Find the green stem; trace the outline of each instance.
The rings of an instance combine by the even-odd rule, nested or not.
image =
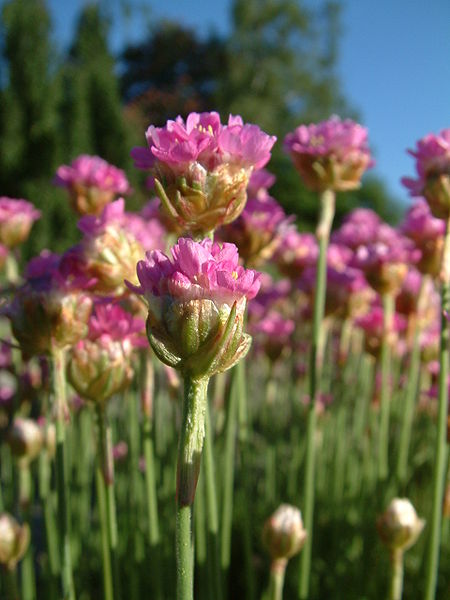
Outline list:
[[[421,352],[420,345],[420,332],[419,327],[416,321],[410,360],[406,393],[404,401],[404,408],[403,412],[399,446],[397,466],[397,475],[400,483],[404,484],[406,480],[408,464],[408,459],[415,406],[420,376],[420,356]]]
[[[19,501],[20,509],[22,513],[23,521],[30,526],[30,512],[32,500],[32,480],[29,462],[26,460],[19,462],[18,470],[19,478]],[[35,579],[33,555],[33,550],[31,542],[22,560],[21,571],[21,582],[22,600],[34,600],[35,596]]]
[[[98,445],[99,459],[99,466],[102,473],[104,484],[104,506],[106,514],[107,538],[110,556],[113,581],[113,594],[120,598],[120,573],[118,555],[118,540],[117,517],[114,486],[114,463],[112,451],[112,435],[111,428],[106,418],[104,407],[98,404],[97,409],[97,414],[99,433]]]
[[[220,543],[219,536],[218,513],[213,449],[212,428],[208,403],[206,403],[206,410],[205,414],[206,420],[205,453],[205,459],[204,463],[205,471],[207,522],[209,544],[211,555],[214,596],[217,600],[222,600],[221,570],[220,568],[219,553]]]
[[[236,439],[236,423],[238,392],[237,391],[237,371],[235,367],[231,373],[231,379],[229,387],[227,413],[227,418],[225,434],[224,464],[223,467],[223,483],[224,481],[222,504],[221,535],[221,567],[225,577],[230,566],[231,550],[231,541],[233,506],[234,470]]]
[[[287,560],[285,559],[276,559],[272,561],[270,572],[269,592],[267,596],[268,600],[282,600],[285,575]]]
[[[177,587],[177,600],[193,600],[193,547],[191,525],[191,515],[199,472],[205,432],[205,414],[207,398],[207,390],[209,378],[203,378],[195,379],[186,374],[184,382],[184,393],[182,421],[178,453],[177,474],[177,486],[176,499],[177,503],[176,526]]]
[[[1,565],[1,572],[3,575],[3,580],[4,590],[6,594],[4,597],[9,600],[20,600],[19,590],[18,590],[16,568],[10,569],[5,565]]]
[[[55,458],[56,470],[56,483],[58,502],[57,520],[58,524],[59,544],[61,556],[62,598],[66,600],[75,600],[75,594],[73,581],[70,536],[70,499],[66,461],[65,438],[65,417],[67,408],[65,370],[65,351],[55,346],[52,353],[53,367],[54,400],[56,416],[56,454]]]
[[[311,555],[313,535],[314,500],[315,494],[315,449],[316,427],[316,403],[320,380],[320,363],[319,365],[321,331],[323,326],[323,321],[326,293],[327,252],[331,227],[334,218],[335,196],[333,190],[325,190],[321,195],[321,211],[316,234],[318,239],[319,247],[319,254],[316,278],[316,290],[313,315],[313,332],[310,355],[309,368],[309,400],[307,424],[306,461],[304,481],[304,509],[305,525],[308,535],[301,557],[299,596],[301,600],[305,600],[308,596],[311,562]]]
[[[391,382],[391,339],[393,320],[395,308],[394,298],[391,294],[387,293],[382,296],[383,308],[383,331],[381,351],[381,389],[380,412],[379,441],[378,473],[380,480],[385,480],[389,473],[389,428],[391,404],[391,396],[390,392]]]
[[[241,360],[235,367],[236,371],[238,402],[238,417],[240,449],[241,471],[243,482],[242,511],[243,509],[243,544],[245,567],[246,595],[245,596],[246,600],[254,600],[256,587],[255,572],[253,565],[252,530],[252,512],[250,508],[251,498],[251,482],[248,475],[250,471],[249,460],[249,443],[250,421],[249,408],[247,400],[247,391],[246,380],[245,361]]]
[[[48,451],[44,449],[40,454],[39,459],[39,492],[41,504],[43,506],[47,548],[49,563],[49,568],[52,578],[56,578],[60,573],[58,546],[58,542],[56,532],[53,498],[51,492],[50,486],[51,470],[51,465]]]
[[[446,445],[447,425],[449,357],[449,326],[446,314],[450,308],[450,216],[446,224],[446,228],[441,276],[441,325],[439,359],[440,367],[438,383],[438,416],[437,420],[433,480],[432,511],[430,522],[429,547],[426,575],[425,600],[434,600],[437,584],[442,512],[442,505],[445,482],[445,470],[447,449]]]
[[[401,600],[402,596],[403,588],[403,573],[404,569],[403,556],[403,551],[398,549],[392,551],[391,558],[391,572],[390,581],[389,596],[389,600]]]
[[[102,554],[103,574],[104,600],[113,600],[113,584],[110,549],[108,535],[108,523],[106,505],[106,487],[101,465],[97,463],[96,472],[96,477],[97,499],[101,532]]]
[[[161,542],[160,537],[158,513],[155,468],[153,426],[153,401],[154,379],[153,364],[151,355],[148,351],[143,358],[141,365],[142,374],[141,395],[142,425],[142,432],[145,467],[145,486],[147,505],[148,542],[150,547],[155,600],[163,600],[163,573],[161,567],[161,552],[160,548]]]

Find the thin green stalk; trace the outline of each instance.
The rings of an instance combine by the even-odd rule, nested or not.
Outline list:
[[[253,566],[252,531],[252,512],[250,508],[251,491],[249,473],[249,452],[248,445],[249,441],[250,421],[249,409],[247,401],[246,376],[245,369],[245,361],[241,360],[235,367],[236,371],[238,402],[238,418],[239,434],[241,469],[243,484],[243,495],[242,499],[243,519],[243,543],[246,589],[246,600],[254,600],[256,591],[255,572]]]
[[[118,556],[118,541],[117,518],[114,485],[114,462],[112,452],[112,435],[111,428],[106,418],[105,411],[103,406],[97,405],[97,415],[99,435],[98,442],[99,464],[103,476],[104,484],[104,507],[106,514],[107,538],[110,556],[113,581],[113,596],[120,597],[120,572]]]
[[[401,600],[403,591],[403,584],[404,562],[403,557],[404,553],[403,550],[397,550],[392,550],[391,559],[391,572],[390,577],[389,600]]]
[[[206,532],[205,498],[204,479],[204,475],[200,474],[198,484],[194,509],[195,541],[195,556],[199,580],[199,590],[200,598],[207,599],[211,598],[212,594],[212,585],[210,586],[209,568],[207,570],[207,555]]]
[[[207,390],[209,378],[202,378],[196,379],[186,375],[184,382],[184,390],[183,411],[177,462],[176,523],[177,591],[177,600],[193,600],[193,545],[191,525],[191,515],[199,473],[205,430],[205,414],[207,398]]]
[[[39,493],[40,499],[44,512],[44,517],[46,536],[47,549],[49,562],[49,568],[52,578],[57,578],[60,572],[58,545],[57,534],[55,519],[53,499],[50,486],[51,468],[50,458],[46,449],[41,451],[39,458]]]
[[[213,438],[212,427],[208,403],[206,403],[205,420],[206,429],[205,442],[205,454],[204,467],[206,490],[207,525],[208,531],[209,550],[211,555],[214,597],[218,600],[222,600],[223,596],[219,555],[220,543],[219,532],[218,513],[213,447]]]
[[[30,526],[30,511],[32,500],[32,480],[29,462],[27,460],[19,461],[18,467],[19,483],[19,504],[22,515],[23,521]],[[21,569],[21,588],[22,600],[34,600],[36,595],[35,586],[35,579],[32,542],[30,543],[25,555],[22,560]]]
[[[5,565],[1,565],[1,569],[3,584],[2,591],[6,592],[5,593],[5,599],[12,600],[20,600],[19,590],[17,584],[17,577],[16,568],[10,569]]]
[[[420,376],[420,330],[416,321],[408,373],[408,378],[404,404],[398,454],[397,467],[397,476],[400,483],[404,484],[407,476],[408,460],[413,421],[416,401]]]
[[[440,367],[438,383],[438,411],[434,460],[432,506],[432,511],[429,528],[429,547],[426,574],[425,600],[434,600],[438,576],[443,494],[444,496],[446,458],[447,452],[446,440],[447,430],[448,390],[449,356],[449,326],[446,313],[450,310],[450,216],[446,224],[446,228],[441,276],[441,325],[439,359]]]
[[[382,296],[383,308],[383,332],[381,350],[381,388],[380,411],[379,440],[378,473],[380,480],[385,480],[389,473],[389,428],[391,405],[391,392],[390,394],[392,372],[391,367],[391,338],[393,320],[395,307],[394,298],[391,293],[387,293]]]
[[[101,465],[97,463],[96,473],[97,502],[98,506],[101,534],[102,553],[104,600],[114,600],[113,589],[113,583],[110,548],[108,536],[108,522],[106,506],[106,487]]]
[[[309,366],[309,402],[307,424],[306,460],[304,482],[304,509],[305,525],[308,535],[301,557],[299,595],[300,599],[304,600],[308,597],[311,562],[315,489],[315,453],[316,431],[316,401],[319,390],[320,376],[320,366],[319,361],[320,351],[319,347],[324,314],[326,291],[326,281],[327,251],[330,233],[334,215],[335,203],[335,195],[333,191],[327,190],[321,194],[321,211],[316,234],[318,239],[319,247],[319,254],[316,278],[316,290],[313,314],[313,327]]]
[[[65,352],[61,348],[55,347],[52,352],[53,368],[54,401],[56,412],[56,452],[55,460],[56,468],[56,485],[58,501],[57,520],[58,524],[59,544],[61,556],[62,599],[67,600],[75,600],[75,595],[72,571],[72,564],[70,534],[70,498],[66,462],[65,439],[65,421],[67,406],[65,372]]]
[[[147,352],[142,356],[141,367],[141,400],[142,422],[142,432],[145,466],[145,486],[147,505],[147,534],[151,555],[152,580],[154,584],[154,600],[163,600],[163,574],[161,566],[161,552],[160,548],[161,542],[160,538],[156,486],[153,427],[153,407],[154,373],[151,354]]]
[[[267,596],[267,600],[282,600],[285,574],[287,563],[287,559],[276,559],[272,561],[270,570],[270,574],[269,591]]]
[[[236,424],[238,393],[237,388],[237,371],[235,366],[231,373],[230,383],[228,391],[227,419],[225,433],[225,442],[223,472],[223,488],[222,507],[221,530],[221,568],[225,578],[230,565],[231,553],[231,540],[233,508],[234,468],[235,461],[236,435]]]

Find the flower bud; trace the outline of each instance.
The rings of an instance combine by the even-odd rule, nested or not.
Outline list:
[[[394,498],[391,502],[387,509],[377,520],[377,529],[382,542],[391,550],[405,550],[411,547],[415,543],[421,532],[425,524],[424,520],[418,518],[416,511],[410,501],[407,499]]]
[[[307,538],[307,533],[304,528],[300,510],[293,506],[286,504],[282,504],[265,523],[262,536],[263,543],[271,555],[272,560],[283,559],[288,559],[300,552]]]
[[[17,458],[27,463],[35,459],[39,454],[42,448],[44,441],[43,435],[41,429],[37,423],[31,419],[15,418],[8,435],[8,439],[12,454]]]
[[[20,526],[16,520],[7,513],[0,513],[0,564],[4,565],[10,570],[14,569],[17,563],[25,554],[28,548],[30,540],[30,530],[27,524]]]

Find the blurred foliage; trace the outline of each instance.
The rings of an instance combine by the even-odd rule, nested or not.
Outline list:
[[[315,3],[290,0],[235,0],[232,4],[232,26],[229,34],[221,37],[214,34],[205,37],[179,23],[153,22],[146,39],[124,49],[118,62],[114,60],[108,45],[110,21],[101,4],[86,4],[81,10],[70,49],[64,53],[56,52],[51,39],[51,25],[45,0],[10,0],[4,4],[1,16],[0,129],[0,194],[27,198],[43,211],[44,217],[36,224],[33,236],[25,250],[27,257],[45,247],[60,251],[77,239],[76,219],[68,209],[64,191],[53,187],[50,183],[59,164],[67,163],[81,153],[98,154],[115,165],[126,169],[137,191],[146,176],[132,168],[129,153],[133,145],[144,143],[144,132],[150,123],[161,125],[169,118],[195,111],[218,110],[225,120],[228,113],[241,114],[246,121],[256,123],[279,140],[269,167],[278,177],[273,193],[290,212],[296,213],[301,228],[313,228],[317,213],[317,198],[303,187],[282,147],[284,135],[298,124],[327,118],[333,113],[358,118],[357,114],[345,100],[336,71],[340,33],[340,3],[330,0]],[[396,217],[397,207],[380,180],[369,178],[360,191],[338,198],[337,223],[345,212],[360,204],[373,208],[389,221]],[[135,208],[140,201],[138,193],[129,205]],[[140,8],[132,2],[127,4],[127,11]],[[123,10],[123,20],[130,18]]]

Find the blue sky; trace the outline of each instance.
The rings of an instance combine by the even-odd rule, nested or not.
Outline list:
[[[343,33],[340,45],[339,73],[346,97],[361,115],[361,122],[369,128],[370,143],[376,159],[375,172],[384,179],[390,191],[400,200],[409,201],[399,181],[402,175],[413,175],[413,159],[407,155],[405,150],[414,146],[417,139],[430,132],[437,132],[450,126],[450,0],[342,0],[342,25]],[[118,50],[123,42],[138,39],[145,31],[148,24],[162,17],[176,19],[206,34],[210,31],[224,33],[229,29],[231,0],[182,0],[142,1],[140,14],[121,29],[113,28],[111,41],[114,49]],[[55,28],[56,41],[63,46],[68,43],[72,34],[76,16],[83,2],[70,0],[48,0]],[[121,0],[110,0],[109,5],[117,10]]]

